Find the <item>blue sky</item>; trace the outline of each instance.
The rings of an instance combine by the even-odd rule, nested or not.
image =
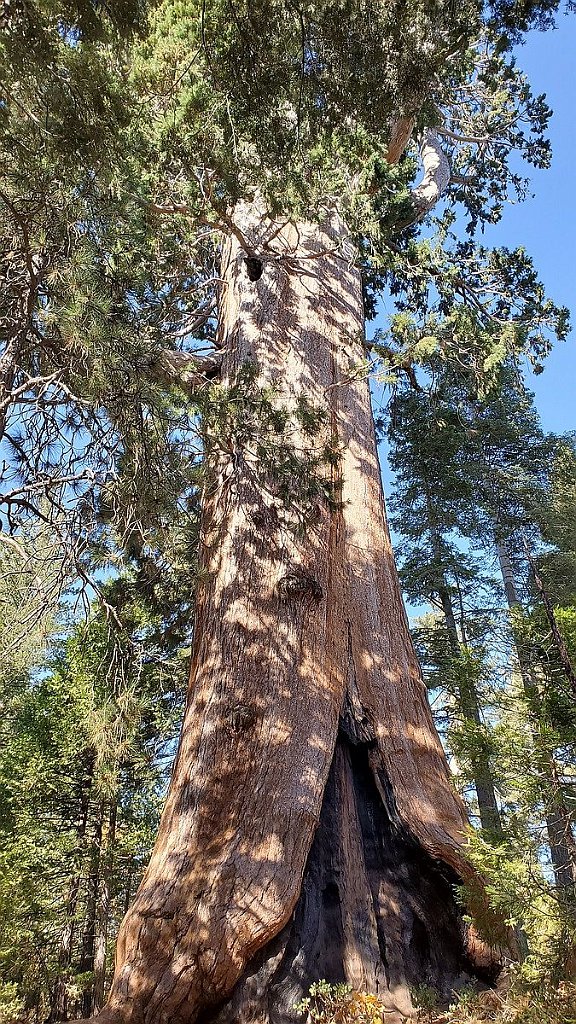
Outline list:
[[[511,246],[524,245],[530,254],[551,298],[571,309],[571,321],[576,327],[576,205],[575,201],[576,165],[576,17],[560,15],[557,30],[531,34],[526,44],[517,53],[518,64],[528,75],[535,93],[544,93],[554,113],[550,131],[553,153],[552,167],[544,171],[529,170],[535,197],[515,206],[506,207],[500,225],[486,233],[486,242]],[[529,376],[529,383],[535,394],[544,429],[559,432],[576,429],[576,333],[574,329],[566,343],[558,343],[546,362],[544,373],[537,377]]]

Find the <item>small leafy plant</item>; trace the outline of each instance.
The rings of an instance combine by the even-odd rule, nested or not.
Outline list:
[[[315,1024],[382,1024],[385,1007],[376,995],[354,990],[351,986],[344,984],[330,984],[322,979],[311,986],[309,995],[296,1005],[295,1010],[306,1013]]]

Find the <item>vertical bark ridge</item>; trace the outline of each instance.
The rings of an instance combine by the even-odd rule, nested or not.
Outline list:
[[[439,915],[432,890],[445,871],[471,876],[460,847],[467,824],[464,808],[453,790],[409,636],[386,526],[363,346],[363,314],[359,274],[344,254],[340,229],[288,224],[272,233],[256,209],[240,208],[241,228],[262,263],[262,276],[253,281],[238,242],[232,239],[226,252],[220,326],[225,375],[230,382],[246,362],[258,367],[257,386],[274,387],[279,401],[294,408],[300,396],[326,413],[326,431],[336,435],[342,454],[341,506],[334,512],[320,502],[305,532],[296,530],[249,442],[211,453],[213,471],[206,497],[202,546],[203,583],[198,605],[189,701],[160,832],[147,872],[120,932],[112,993],[101,1020],[142,1024],[186,1024],[207,1019],[224,1004],[224,1020],[286,1020],[294,989],[305,991],[299,981],[340,974],[361,986],[388,993],[395,1009],[410,1006],[404,960],[434,963],[433,939],[419,940],[420,914]],[[368,731],[370,752],[359,767],[350,741],[337,742],[340,714],[346,705],[356,731]],[[291,443],[302,452],[313,443],[295,414],[291,420]],[[376,850],[379,827],[388,838],[369,869],[355,873],[368,848]],[[289,576],[314,581],[310,595],[281,588]],[[466,957],[463,934],[449,925],[456,958]],[[447,883],[442,883],[450,920],[459,918]],[[396,857],[415,861],[400,885]],[[424,910],[407,909],[412,885]],[[363,810],[359,795],[360,778],[369,798]],[[437,973],[450,960],[442,947]],[[276,991],[279,1010],[270,1004]]]

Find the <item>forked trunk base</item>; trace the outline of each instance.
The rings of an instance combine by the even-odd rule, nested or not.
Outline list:
[[[320,821],[306,866],[300,897],[290,922],[254,959],[231,996],[216,1013],[203,1016],[200,1024],[287,1024],[304,1019],[295,1007],[318,979],[375,993],[386,1007],[385,1022],[397,1024],[414,1014],[412,998],[423,987],[435,990],[441,1003],[447,1003],[462,986],[491,984],[498,972],[497,964],[484,968],[472,963],[466,953],[465,926],[454,894],[458,879],[447,865],[434,861],[400,823],[392,806],[387,810],[382,797],[382,778],[376,784],[371,744],[355,742],[341,729],[325,793]]]

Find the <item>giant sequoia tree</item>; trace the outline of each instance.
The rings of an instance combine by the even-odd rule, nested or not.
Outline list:
[[[146,875],[119,934],[115,977],[103,1022],[288,1021],[296,1001],[319,976],[377,992],[392,1016],[411,1012],[410,986],[426,982],[445,994],[465,979],[494,977],[498,956],[464,923],[453,885],[466,880],[473,910],[482,905],[482,887],[462,852],[467,817],[451,783],[409,637],[385,520],[369,391],[364,317],[388,283],[399,311],[376,350],[401,373],[430,347],[466,366],[473,387],[510,351],[544,354],[549,330],[565,331],[564,314],[546,300],[525,252],[491,251],[451,235],[453,202],[461,202],[470,228],[497,217],[509,189],[524,190],[507,157],[514,148],[539,166],[547,162],[546,110],[506,52],[533,23],[545,25],[555,3],[420,2],[415,4],[165,3],[146,10],[14,3],[6,14],[6,83],[0,115],[5,146],[6,277],[2,421],[6,451],[5,523],[15,535],[31,517],[51,523],[81,579],[88,578],[88,554],[115,562],[126,556],[147,572],[202,494],[194,650],[188,707],[160,832]],[[444,217],[422,240],[419,226],[441,200]]]

